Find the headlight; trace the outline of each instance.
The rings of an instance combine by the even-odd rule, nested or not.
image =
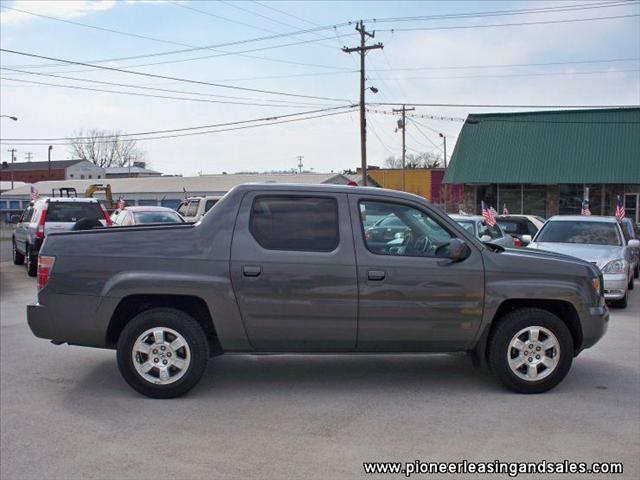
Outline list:
[[[628,268],[627,262],[623,259],[617,259],[612,261],[605,265],[605,266],[602,270],[603,273],[610,274],[614,274],[625,273]]]

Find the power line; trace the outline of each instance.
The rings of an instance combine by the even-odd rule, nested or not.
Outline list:
[[[249,101],[252,100],[264,102],[264,99],[259,98],[232,96],[211,94],[209,93],[167,89],[150,86],[129,84],[88,79],[60,75],[47,73],[35,72],[28,72],[21,70],[4,67],[0,67],[0,70],[4,70],[12,72],[18,72],[30,75],[42,76],[84,82],[94,84],[101,84],[131,88],[172,93],[177,93],[185,95],[196,95],[217,98],[232,99]],[[266,101],[284,104],[301,105],[301,102],[274,99]],[[305,106],[316,106],[320,104],[305,103]],[[18,81],[10,76],[2,79]],[[57,85],[61,87],[66,85]]]
[[[616,19],[638,17],[640,14],[626,14],[628,15],[623,15],[596,17],[574,19],[554,20],[531,22],[521,22],[513,23],[491,24],[461,25],[433,27],[415,27],[405,28],[385,29],[377,30],[381,32],[418,31],[448,30],[481,28],[500,27],[522,26],[541,25],[558,24],[579,22],[607,20]]]
[[[276,95],[332,101],[349,102],[349,100],[333,98],[290,93],[244,87],[235,86],[209,82],[181,78],[135,71],[100,65],[95,65],[87,63],[74,61],[52,57],[45,56],[1,48],[0,51],[25,56],[61,62],[65,63],[85,66],[94,68],[104,70],[163,79],[203,85],[207,85],[216,87]]]
[[[154,135],[212,128],[240,125],[248,123],[263,122],[277,120],[294,117],[302,115],[310,115],[339,110],[356,108],[354,104],[344,107],[332,107],[281,115],[264,117],[253,119],[238,121],[204,125],[192,127],[186,127],[174,129],[170,129],[150,131],[112,135],[104,135],[96,138],[131,137],[137,136]],[[95,138],[97,137],[79,136],[73,137],[33,138],[8,138],[0,139],[0,141],[4,142],[43,141],[69,141],[71,140]]]
[[[500,16],[524,15],[546,13],[556,13],[618,7],[632,6],[638,4],[637,0],[630,1],[625,0],[621,1],[594,2],[579,4],[569,4],[550,7],[539,7],[519,9],[470,12],[447,14],[449,13],[422,16],[400,17],[374,18],[364,19],[364,21],[377,23],[430,21],[448,19],[480,18]]]
[[[639,72],[640,69],[623,69],[621,70],[608,70],[586,71],[562,72],[536,72],[528,73],[506,74],[474,75],[439,76],[423,77],[400,77],[404,80],[441,80],[479,78],[499,78],[520,77],[551,76],[578,75],[589,75],[615,73],[622,73]],[[378,77],[378,79],[385,80],[390,78]],[[391,77],[391,79],[395,79],[397,77]]]
[[[412,67],[393,68],[385,69],[369,69],[369,71],[381,72],[396,71],[410,71],[433,70],[481,69],[494,68],[507,68],[520,67],[543,66],[563,65],[584,64],[606,63],[629,62],[636,62],[640,61],[640,57],[629,57],[625,58],[604,59],[588,60],[573,60],[549,62],[533,63],[507,64],[494,64],[442,66]]]
[[[240,130],[295,122],[320,118],[344,114],[353,112],[356,109],[352,108],[353,109],[342,111],[322,114],[285,120],[275,121],[253,125],[247,125],[243,126],[197,132],[192,132],[172,135],[149,137],[135,138],[136,141],[142,141],[174,138],[223,132]],[[54,142],[34,143],[23,143],[0,140],[0,143],[16,145],[65,145],[69,142],[59,143]],[[76,143],[108,143],[114,140],[106,140],[104,141],[78,142]]]
[[[453,103],[437,103],[411,102],[411,105],[423,107],[441,107],[464,108],[542,108],[565,109],[592,109],[615,108],[621,108],[638,107],[638,105],[608,104],[609,105],[580,105],[558,104],[551,105],[519,104],[475,104]],[[389,106],[400,106],[404,103],[400,102],[368,102],[368,105]]]

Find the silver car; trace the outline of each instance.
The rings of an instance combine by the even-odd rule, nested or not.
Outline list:
[[[614,306],[623,308],[627,306],[628,291],[634,287],[634,268],[633,261],[635,257],[634,249],[640,247],[640,241],[633,239],[627,241],[620,224],[615,217],[589,216],[554,216],[547,221],[528,247],[548,251],[562,253],[588,261],[596,265],[603,272],[605,298]]]
[[[42,197],[26,208],[17,224],[12,238],[13,250],[13,263],[20,266],[26,262],[28,276],[37,276],[37,260],[39,250],[45,237],[51,233],[69,231],[77,227],[79,221],[92,223],[106,226],[112,223],[106,211],[96,199],[92,198],[60,197]]]
[[[483,217],[478,215],[473,216],[459,215],[449,215],[451,218],[468,231],[478,238],[484,243],[490,243],[499,245],[505,247],[515,247],[512,235],[505,235],[501,227],[497,224],[493,226],[488,226],[485,222]]]

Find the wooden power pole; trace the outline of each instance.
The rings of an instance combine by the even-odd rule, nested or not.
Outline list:
[[[402,131],[402,190],[406,192],[405,181],[405,176],[406,154],[406,112],[415,110],[415,107],[408,108],[403,104],[401,109],[392,109],[393,113],[401,113],[402,115],[401,121],[400,121],[398,126]]]
[[[360,56],[360,125],[361,147],[361,157],[362,185],[367,186],[367,169],[366,146],[366,124],[365,101],[365,56],[367,51],[375,49],[383,49],[383,44],[379,42],[373,45],[366,45],[366,41],[367,37],[371,38],[375,38],[375,31],[370,33],[365,30],[364,22],[360,19],[355,28],[360,34],[360,46],[351,48],[345,47],[342,50],[347,53],[358,52]]]

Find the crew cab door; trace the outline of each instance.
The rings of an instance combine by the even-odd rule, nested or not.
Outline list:
[[[29,224],[33,215],[34,208],[30,204],[23,212],[19,221],[16,226],[14,234],[16,245],[18,250],[23,253],[25,252],[26,244],[28,233]]]
[[[231,279],[248,337],[254,348],[261,351],[330,351],[355,349],[357,317],[357,286],[354,247],[347,197],[343,194],[297,193],[269,190],[262,192],[248,192],[243,200],[236,221],[231,250]]]
[[[435,214],[419,204],[354,195],[349,195],[354,229],[359,288],[358,350],[369,351],[381,350],[392,351],[449,351],[466,349],[472,341],[479,327],[483,311],[484,289],[484,269],[480,250],[470,243],[471,253],[464,261],[452,262],[448,257],[448,241],[458,234]],[[373,219],[378,222],[385,217],[389,223],[402,224],[392,241],[378,242],[371,225]]]

